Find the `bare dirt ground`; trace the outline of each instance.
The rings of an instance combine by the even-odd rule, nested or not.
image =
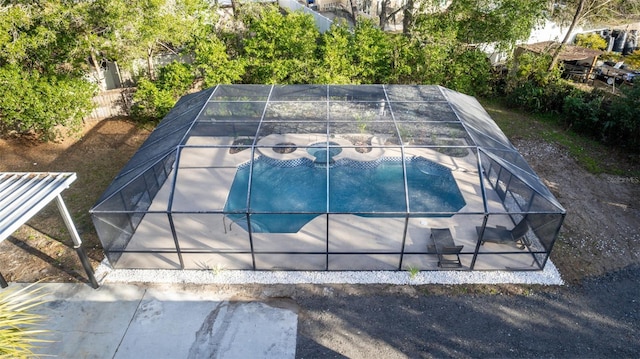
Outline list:
[[[87,123],[82,134],[58,143],[42,143],[24,139],[0,139],[0,171],[33,172],[76,172],[78,178],[62,195],[95,268],[104,257],[88,211],[116,175],[147,137],[150,132],[124,120],[103,120],[105,121]],[[72,241],[55,204],[51,203],[25,225],[0,244],[0,271],[7,281],[30,282],[41,280],[56,282],[86,281],[86,275],[72,245]]]

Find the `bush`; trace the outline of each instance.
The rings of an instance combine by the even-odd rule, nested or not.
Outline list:
[[[137,89],[133,96],[132,117],[137,120],[142,121],[154,121],[162,119],[173,107],[179,98],[188,92],[192,85],[195,79],[190,66],[183,63],[173,62],[159,69],[158,79],[154,82],[146,78],[141,78],[138,82]]]
[[[26,71],[16,66],[9,65],[0,68],[0,134],[34,135],[43,141],[55,140],[63,135],[62,128],[71,133],[79,131],[83,120],[95,106],[92,99],[96,89],[93,85],[81,79],[69,77],[64,75],[53,75],[45,76],[35,72]]]
[[[467,50],[453,55],[452,54],[453,61],[447,63],[445,72],[446,76],[443,85],[454,90],[471,95],[484,95],[490,92],[491,88],[491,65],[485,53],[479,50]]]
[[[609,116],[606,128],[611,132],[611,140],[618,142],[632,149],[640,149],[640,105],[640,86],[637,85],[632,87],[622,88],[623,95],[615,98],[612,102],[607,112]]]
[[[557,68],[552,71],[548,71],[548,67],[550,62],[550,56],[542,56],[529,53],[523,53],[513,63],[505,81],[504,93],[509,103],[516,107],[532,112],[542,113],[546,112],[561,113],[564,105],[564,98],[571,93],[572,87],[565,81],[560,79],[561,71]]]
[[[139,121],[153,121],[161,119],[169,112],[176,102],[172,92],[159,89],[154,82],[143,77],[138,83],[137,89],[133,96],[132,117]]]
[[[607,47],[607,41],[603,37],[596,33],[590,33],[588,34],[580,34],[576,35],[576,45],[587,48],[598,50],[605,50]]]
[[[176,99],[188,92],[193,84],[195,77],[189,64],[182,63],[174,61],[169,64],[161,67],[158,74],[157,85],[158,88],[171,93]]]
[[[564,124],[577,132],[583,133],[595,137],[602,137],[603,134],[600,127],[602,126],[600,117],[603,98],[585,93],[581,91],[574,91],[572,94],[564,98],[564,102],[562,110]]]

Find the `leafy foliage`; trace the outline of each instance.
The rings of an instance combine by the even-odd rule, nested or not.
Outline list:
[[[568,96],[564,98],[564,102],[562,112],[564,116],[562,117],[565,125],[572,128],[577,132],[588,134],[594,137],[598,136],[598,130],[600,118],[600,109],[602,105],[603,97],[597,95],[597,93],[586,93],[582,91],[575,90]]]
[[[516,106],[532,112],[551,112],[560,113],[564,104],[563,99],[567,96],[571,89],[566,83],[560,80],[561,72],[557,68],[550,72],[547,70],[550,60],[550,56],[546,55],[538,55],[530,53],[522,53],[509,65],[511,69],[506,79],[504,93],[508,101]]]
[[[189,65],[177,62],[173,62],[159,69],[158,79],[154,81],[144,78],[140,79],[137,89],[133,97],[132,116],[139,121],[152,121],[161,119],[173,108],[179,97],[186,93],[193,83],[195,78]]]
[[[416,17],[423,17],[430,18],[434,21],[440,23],[439,27],[455,30],[455,36],[458,42],[467,44],[494,43],[498,48],[505,49],[511,48],[516,41],[526,39],[532,30],[544,17],[548,4],[548,0],[502,0],[498,1],[458,0],[450,2],[442,12],[442,2],[438,0],[429,0],[425,2],[428,10],[424,10]],[[433,11],[433,9],[440,9],[440,11]],[[417,31],[412,29],[412,33]]]
[[[256,14],[251,13],[246,15],[245,23],[248,28],[248,34],[244,42],[244,54],[247,64],[244,82],[249,83],[282,84],[311,83],[315,82],[314,74],[316,45],[316,41],[319,36],[312,16],[301,12],[288,13],[284,17],[275,6],[268,6],[263,8]]]
[[[39,339],[35,337],[47,333],[46,330],[38,329],[38,327],[45,318],[41,315],[30,312],[34,307],[43,304],[43,295],[38,292],[40,288],[33,289],[30,285],[25,288],[18,290],[7,289],[0,291],[0,358],[32,358],[36,356],[33,352],[37,343],[48,342],[47,340]]]
[[[598,34],[594,33],[590,33],[588,34],[580,34],[576,35],[576,45],[587,48],[598,50],[603,50],[607,48],[607,41]]]
[[[170,92],[173,97],[178,98],[187,92],[191,87],[195,79],[195,78],[190,65],[180,62],[174,61],[164,66],[160,69],[157,81],[157,84],[160,89]]]
[[[159,49],[176,49],[190,40],[193,33],[197,33],[205,18],[200,14],[206,14],[207,5],[203,0],[105,0],[104,10],[113,22],[111,31],[105,33],[110,45],[107,51],[109,57],[125,64],[131,64],[133,60],[144,58],[147,62],[147,70],[150,78],[155,79],[155,70],[153,66],[153,57]]]
[[[59,128],[75,128],[91,109],[93,89],[84,79],[90,63],[97,68],[102,59],[116,60],[124,68],[131,68],[135,59],[147,59],[147,76],[140,80],[134,98],[133,116],[142,120],[161,119],[179,98],[199,83],[207,87],[223,83],[299,84],[304,83],[361,84],[373,83],[438,84],[472,95],[501,94],[512,104],[532,112],[563,114],[565,126],[602,140],[639,146],[635,89],[618,98],[610,99],[599,94],[577,91],[560,79],[560,71],[549,58],[524,53],[509,65],[509,74],[496,80],[482,48],[510,49],[518,40],[526,38],[533,27],[549,10],[555,18],[573,19],[578,0],[565,1],[566,6],[547,8],[548,0],[463,0],[445,1],[435,0],[409,1],[413,6],[404,10],[406,27],[403,34],[384,33],[369,20],[359,19],[354,29],[336,22],[324,35],[319,33],[311,16],[299,12],[287,13],[272,5],[237,4],[234,19],[223,23],[205,0],[96,0],[88,2],[62,2],[46,0],[35,2],[9,2],[0,7],[0,131],[20,134],[35,134],[45,140],[59,137]],[[638,5],[638,1],[585,0],[584,13],[579,14],[581,21],[596,20]],[[153,67],[153,58],[160,50],[191,56],[193,65],[172,63],[157,70]],[[603,47],[594,36],[578,39],[582,46]],[[635,54],[623,59],[632,66]]]
[[[245,71],[244,61],[241,59],[232,59],[227,52],[227,47],[223,41],[216,35],[213,28],[208,26],[202,29],[201,33],[194,37],[191,44],[192,50],[194,54],[194,66],[202,77],[204,87],[210,87],[219,84],[228,84],[240,81]]]
[[[609,115],[610,127],[614,127],[617,131],[613,131],[617,136],[612,136],[611,141],[615,141],[620,142],[634,149],[640,149],[640,105],[640,86],[622,88],[623,95],[614,99],[611,104],[609,111],[605,112]]]
[[[65,75],[42,75],[37,72],[29,72],[15,65],[0,66],[0,122],[1,132],[21,135],[32,134],[43,140],[56,140],[62,135],[63,129],[73,132],[79,130],[83,118],[87,116],[93,107],[92,97],[95,92],[94,86],[81,79]]]
[[[322,35],[319,47],[319,65],[316,75],[318,83],[329,84],[348,84],[352,83],[351,77],[353,73],[354,61],[352,47],[354,40],[353,34],[344,23],[334,23],[329,30]]]
[[[632,67],[636,69],[640,69],[640,50],[636,50],[635,52],[625,57],[625,63]]]
[[[464,49],[458,48],[453,50],[449,57],[456,60],[446,62],[445,77],[443,85],[454,90],[473,95],[487,95],[491,90],[491,65],[485,54],[481,51],[476,49]]]
[[[640,101],[640,87],[621,87],[622,94],[615,95],[607,94],[598,90],[587,92],[576,88],[560,78],[558,68],[551,72],[545,71],[550,57],[524,53],[516,59],[509,74],[502,90],[509,104],[536,113],[552,113],[559,114],[562,124],[576,132],[590,137],[602,142],[634,150],[640,149],[640,110],[637,105]]]
[[[354,35],[352,47],[354,63],[354,67],[352,77],[355,83],[387,83],[391,74],[391,68],[389,65],[392,53],[392,48],[387,35],[380,29],[375,26],[371,20],[361,20],[357,24],[354,30]]]
[[[139,121],[151,121],[158,120],[164,117],[171,109],[175,105],[176,101],[170,91],[166,91],[161,89],[152,81],[146,78],[142,78],[138,83],[137,89],[133,97],[133,101],[134,103],[131,110],[131,114],[133,118]]]

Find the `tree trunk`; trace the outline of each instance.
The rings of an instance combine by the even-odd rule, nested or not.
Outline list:
[[[403,17],[403,33],[406,35],[410,33],[411,28],[413,21],[414,0],[406,0]]]
[[[356,3],[355,5],[353,0],[350,0],[351,9],[351,13],[354,26],[354,28],[357,24],[357,5]]]
[[[148,53],[147,57],[147,61],[149,77],[152,81],[156,80],[155,75],[154,67],[153,62],[153,50],[150,48],[149,47],[147,51]]]
[[[558,61],[561,52],[564,46],[569,40],[572,32],[574,28],[577,24],[583,12],[584,6],[586,0],[580,0],[578,4],[572,21],[563,40],[555,51],[552,56],[552,60],[549,66],[548,71],[552,71],[556,65]]]
[[[238,19],[238,9],[237,0],[231,0],[231,5],[234,19]]]
[[[94,77],[98,83],[98,87],[99,86],[101,90],[106,90],[106,89],[103,85],[102,81],[104,78],[101,73],[101,69],[100,65],[97,60],[96,53],[95,55],[95,50],[92,48],[90,51],[91,62],[93,63],[94,69],[95,74]]]
[[[381,10],[379,16],[379,23],[380,29],[384,31],[387,23],[387,6],[388,0],[382,0],[381,3]]]

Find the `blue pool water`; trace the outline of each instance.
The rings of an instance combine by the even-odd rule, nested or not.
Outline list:
[[[315,157],[315,164],[331,164],[334,162],[332,158],[342,152],[342,148],[336,146],[340,145],[335,142],[328,142],[328,145],[333,147],[328,147],[326,142],[322,142],[311,145],[307,150],[307,154],[308,153]]]
[[[327,182],[327,166],[318,165],[310,162],[293,167],[283,167],[275,165],[261,157],[254,161],[250,203],[251,223],[253,232],[282,233],[295,233],[315,217],[323,213],[351,213],[364,216],[404,217],[407,211],[405,198],[402,165],[399,159],[382,161],[379,165],[366,168],[360,163],[337,164],[329,168],[329,177]],[[466,204],[451,173],[447,168],[418,157],[407,164],[407,182],[409,190],[409,208],[411,212],[422,212],[415,216],[442,216],[441,212],[456,212]],[[224,210],[233,221],[246,228],[247,198],[250,166],[244,166],[237,170]],[[327,202],[327,189],[329,193]]]

